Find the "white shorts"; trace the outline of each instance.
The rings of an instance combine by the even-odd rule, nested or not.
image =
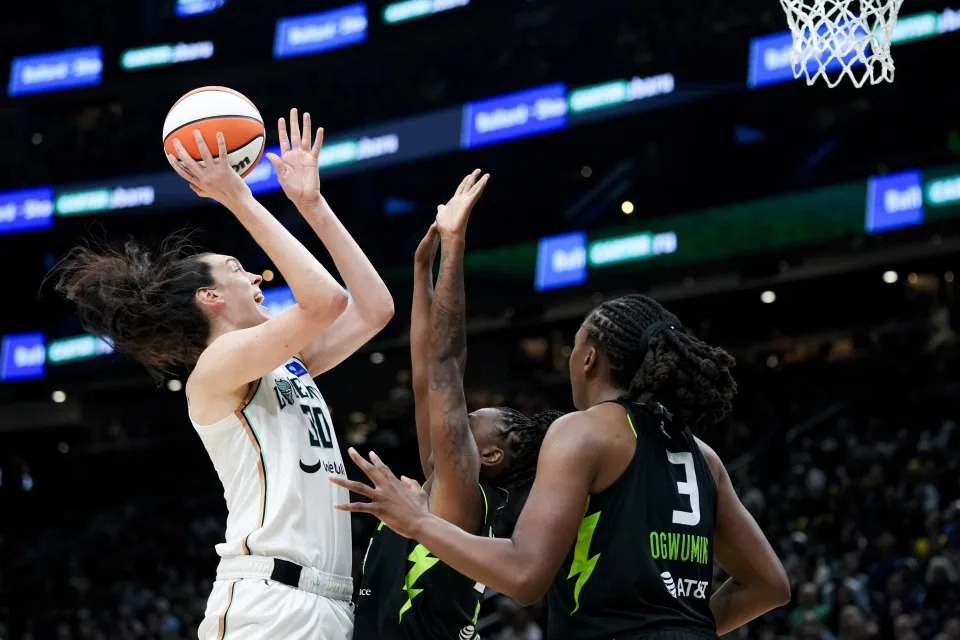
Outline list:
[[[238,579],[234,580],[217,580],[209,597],[204,619],[199,628],[198,640],[349,640],[352,636],[354,621],[352,606],[349,602],[331,599],[276,582],[262,579]]]

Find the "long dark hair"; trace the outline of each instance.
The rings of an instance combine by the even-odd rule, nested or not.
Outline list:
[[[706,344],[685,330],[677,317],[651,298],[636,293],[602,303],[589,314],[584,323],[588,339],[609,359],[613,383],[626,390],[623,399],[646,404],[661,404],[684,424],[692,428],[705,428],[723,420],[732,409],[732,399],[738,389],[730,370],[735,366],[735,359],[723,349]]]
[[[191,242],[192,234],[184,231],[172,234],[163,241],[155,255],[132,238],[118,247],[93,239],[73,248],[46,276],[55,280],[55,289],[77,305],[77,314],[85,330],[111,342],[116,351],[128,354],[144,365],[157,381],[181,369],[191,369],[205,347],[210,329],[209,321],[196,303],[195,295],[198,289],[215,286],[210,266],[202,259],[203,255]]]

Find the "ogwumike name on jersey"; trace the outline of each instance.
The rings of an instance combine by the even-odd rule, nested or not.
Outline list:
[[[708,549],[709,539],[701,535],[656,531],[652,531],[649,536],[651,556],[655,559],[690,562],[700,564],[707,564],[709,559]]]

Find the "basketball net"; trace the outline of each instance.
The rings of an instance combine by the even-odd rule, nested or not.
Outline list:
[[[792,62],[795,78],[805,77],[809,86],[821,78],[832,89],[846,77],[857,87],[861,87],[869,80],[871,84],[894,81],[895,66],[890,51],[891,39],[902,0],[780,0],[786,14],[793,38]]]

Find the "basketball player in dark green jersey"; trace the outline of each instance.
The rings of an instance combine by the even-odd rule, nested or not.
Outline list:
[[[557,640],[664,638],[710,638],[727,633],[789,600],[789,584],[782,566],[759,527],[741,503],[717,454],[689,431],[718,423],[729,413],[736,386],[730,371],[735,360],[721,349],[707,345],[682,328],[678,319],[649,297],[630,295],[603,303],[588,315],[576,336],[569,362],[574,403],[579,410],[553,422],[542,445],[535,481],[511,539],[486,539],[471,535],[428,512],[421,489],[407,479],[398,480],[372,451],[368,462],[352,449],[351,456],[370,478],[374,486],[338,479],[332,481],[372,500],[337,507],[374,514],[400,534],[418,540],[449,566],[522,603],[531,603],[548,592],[549,638]],[[711,576],[714,559],[732,577],[714,592]]]
[[[507,408],[483,409],[468,415],[463,392],[463,370],[466,356],[463,263],[466,222],[488,179],[475,172],[465,178],[452,199],[438,210],[437,223],[431,227],[416,253],[414,295],[411,323],[411,351],[417,430],[429,508],[435,515],[471,533],[508,535],[519,509],[516,504],[533,480],[539,446],[551,422],[562,414],[547,411],[530,418]],[[484,585],[458,573],[431,554],[429,548],[403,537],[381,524],[370,542],[356,599],[354,640],[471,640],[477,636],[476,626]],[[437,245],[443,240],[437,288],[433,291],[432,272]],[[507,489],[512,504],[506,509]]]

